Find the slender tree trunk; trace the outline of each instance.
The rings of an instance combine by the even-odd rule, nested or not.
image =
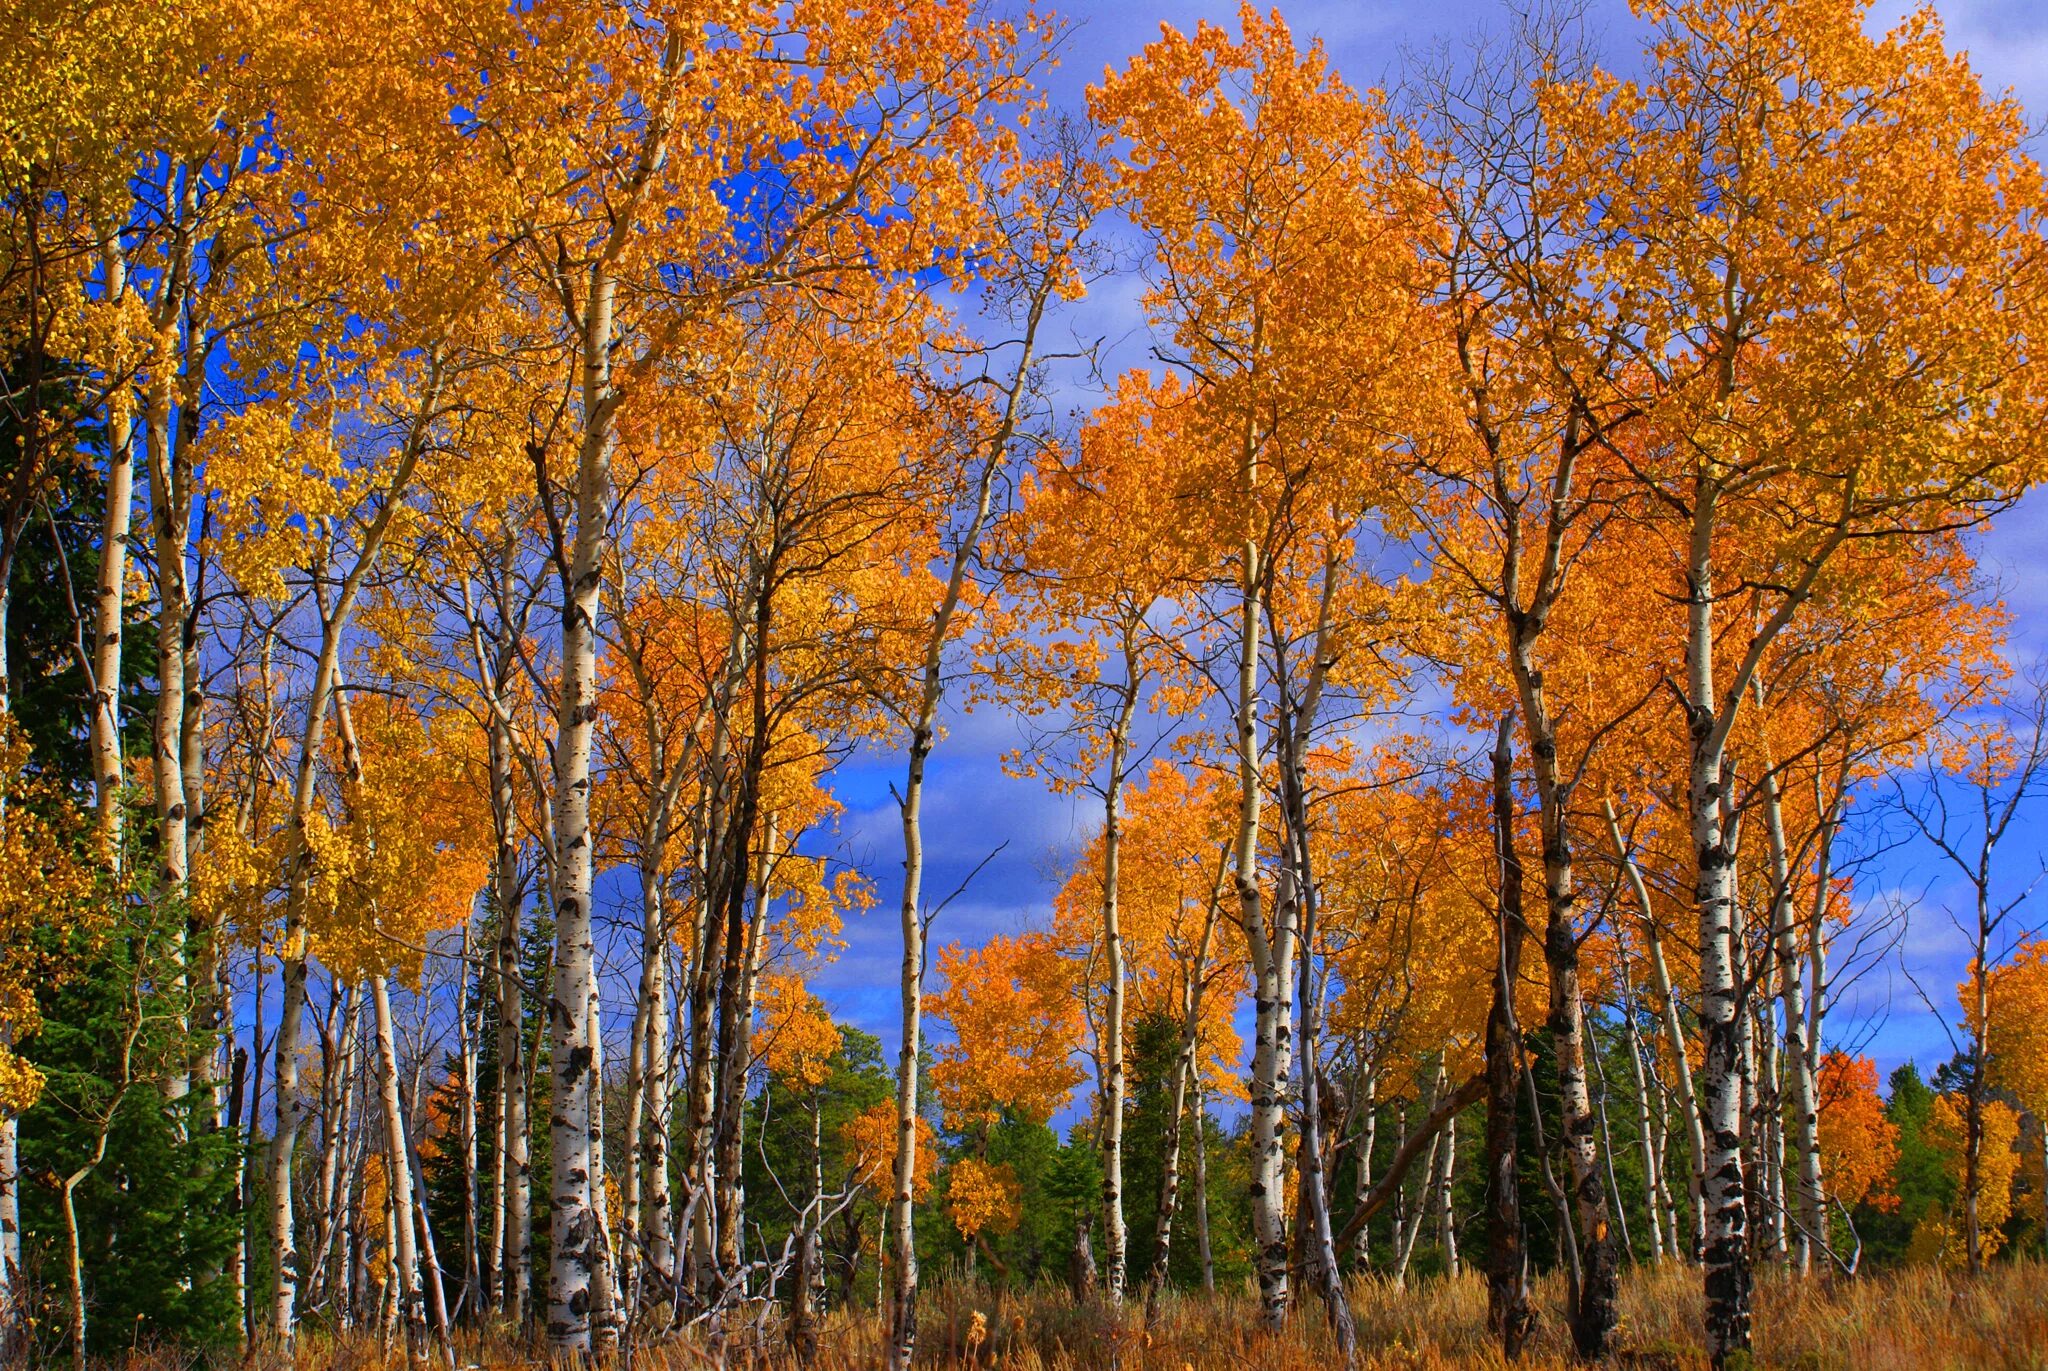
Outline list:
[[[1523,916],[1523,869],[1515,845],[1515,808],[1512,786],[1511,718],[1502,717],[1492,757],[1492,798],[1499,881],[1493,997],[1486,1025],[1487,1118],[1486,1131],[1488,1235],[1487,1264],[1489,1322],[1508,1361],[1518,1358],[1534,1324],[1519,1186],[1518,1120],[1522,1080],[1522,1049],[1512,996],[1519,981],[1526,926]]]
[[[596,987],[592,922],[594,835],[591,825],[592,747],[598,705],[598,619],[611,501],[612,438],[618,399],[611,372],[614,281],[607,258],[592,267],[580,328],[582,426],[574,484],[575,530],[563,577],[560,683],[553,785],[556,947],[549,1013],[550,1036],[552,1177],[547,1342],[557,1356],[587,1356],[592,1352],[601,1252],[602,1177],[598,1166],[596,1046],[602,1026],[591,1021]]]
[[[1717,1371],[1750,1346],[1751,1279],[1742,1154],[1742,1087],[1740,1053],[1742,998],[1735,935],[1734,854],[1726,823],[1725,729],[1717,715],[1713,638],[1711,551],[1714,514],[1714,492],[1702,489],[1695,509],[1688,578],[1687,690],[1690,755],[1688,799],[1697,869],[1695,896],[1699,927],[1700,1017],[1705,1046],[1699,1097],[1704,1146],[1701,1162],[1708,1357]]]
[[[1363,1118],[1357,1144],[1354,1205],[1362,1205],[1372,1190],[1378,1119],[1377,1097],[1378,1073],[1374,1068],[1363,1069],[1360,1091]],[[1360,1224],[1352,1243],[1354,1263],[1359,1272],[1371,1270],[1371,1226],[1369,1221]]]
[[[401,1102],[393,1017],[386,978],[379,975],[369,978],[374,1008],[379,1093],[381,1104],[386,1178],[393,1215],[391,1261],[399,1305],[398,1315],[404,1329],[409,1363],[424,1360],[427,1332],[413,1222],[414,1198],[405,1112]]]
[[[1620,1008],[1635,1094],[1636,1116],[1644,1174],[1645,1207],[1650,1223],[1652,1249],[1659,1261],[1666,1255],[1666,1247],[1661,1198],[1664,1191],[1662,1156],[1652,1118],[1649,1085],[1646,1076],[1637,1004],[1627,945],[1617,924],[1616,962],[1621,1000]]]
[[[1203,988],[1222,901],[1228,854],[1227,849],[1219,858],[1216,877],[1206,904],[1201,933],[1191,962],[1184,969],[1181,990],[1181,1032],[1168,1083],[1168,1110],[1162,1147],[1161,1176],[1154,1235],[1151,1273],[1147,1294],[1147,1323],[1151,1323],[1159,1297],[1170,1284],[1171,1239],[1174,1217],[1180,1201],[1180,1179],[1184,1122],[1191,1088],[1199,1095],[1199,1049]]]
[[[1798,1161],[1798,1222],[1792,1238],[1792,1267],[1803,1277],[1811,1271],[1816,1242],[1825,1242],[1827,1211],[1821,1207],[1821,1096],[1806,1044],[1806,989],[1800,977],[1800,941],[1792,910],[1792,860],[1776,772],[1763,776],[1763,823],[1772,848],[1772,942],[1778,954],[1778,999],[1784,1008],[1784,1066],[1792,1081],[1792,1133]]]
[[[457,974],[457,1012],[459,1085],[458,1142],[462,1167],[463,1238],[464,1262],[461,1308],[473,1315],[483,1297],[480,1246],[478,1120],[477,1113],[478,1055],[469,994],[469,969],[472,964],[472,925],[466,918],[461,933],[461,961]]]
[[[1446,1125],[1444,1132],[1443,1180],[1438,1192],[1440,1204],[1438,1216],[1439,1241],[1447,1277],[1455,1281],[1460,1274],[1460,1267],[1453,1188],[1457,1151],[1456,1120],[1454,1116]]]
[[[1206,1294],[1213,1294],[1215,1289],[1215,1269],[1212,1246],[1208,1194],[1205,1090],[1198,1071],[1194,1077],[1192,1107],[1194,1128],[1193,1179],[1198,1256],[1202,1274],[1203,1289]]]
[[[925,953],[921,893],[923,872],[922,803],[927,761],[935,741],[945,648],[950,638],[972,559],[976,557],[993,508],[995,481],[1017,431],[1026,379],[1033,364],[1036,334],[1050,290],[1049,279],[1031,299],[1016,375],[977,479],[973,514],[952,552],[947,581],[924,644],[916,704],[909,720],[905,784],[899,802],[904,850],[904,887],[899,913],[904,948],[900,977],[903,1034],[899,1049],[896,1100],[897,1144],[883,1245],[896,1259],[886,1360],[890,1371],[909,1371],[917,1333],[917,1276],[912,1195],[917,1145],[916,1123]]]
[[[925,957],[921,889],[924,862],[921,817],[926,762],[933,744],[934,709],[928,707],[912,729],[905,786],[900,804],[905,876],[900,911],[903,952],[901,975],[902,1042],[899,1051],[896,1097],[897,1141],[888,1211],[886,1248],[895,1263],[888,1322],[889,1334],[887,1363],[891,1371],[909,1371],[917,1338],[917,1272],[912,1203],[916,1150],[918,1053],[921,1040],[922,980]],[[927,671],[927,697],[936,703],[937,670]]]
[[[12,1113],[0,1113],[0,1355],[14,1351],[25,1314],[17,1307],[21,1296],[21,1281],[19,1197],[19,1120]],[[0,1024],[0,1046],[11,1046],[13,1036],[11,1024]]]
[[[1131,724],[1139,690],[1136,655],[1126,637],[1123,692],[1110,740],[1110,754],[1104,793],[1104,835],[1101,915],[1106,981],[1104,1014],[1101,1116],[1102,1192],[1101,1197],[1105,1251],[1103,1289],[1111,1305],[1121,1303],[1125,1290],[1127,1241],[1123,1205],[1123,1139],[1126,1087],[1124,1053],[1125,967],[1120,918],[1119,890],[1121,843],[1120,802]]]
[[[515,1329],[524,1327],[531,1287],[531,1144],[523,1024],[523,996],[519,934],[521,911],[515,852],[506,829],[501,842],[495,879],[499,893],[497,975],[495,979],[501,1190],[497,1206],[498,1229],[493,1246],[499,1254],[499,1309]],[[509,770],[504,788],[509,797]]]
[[[1664,955],[1660,927],[1646,882],[1624,839],[1611,800],[1602,803],[1612,845],[1638,903],[1644,922],[1654,992],[1659,999],[1666,1047],[1672,1056],[1675,1083],[1690,1145],[1688,1185],[1692,1211],[1692,1249],[1694,1260],[1703,1262],[1706,1231],[1706,1203],[1702,1169],[1707,1154],[1704,1121],[1694,1084],[1687,1041],[1680,1016],[1679,1004]]]
[[[1633,1260],[1633,1243],[1629,1227],[1627,1209],[1618,1179],[1607,1103],[1611,1093],[1606,1075],[1597,1032],[1589,1026],[1588,1031],[1592,1048],[1590,1054],[1598,1084],[1596,1107],[1609,1204],[1619,1231],[1618,1254]]]
[[[1442,1132],[1438,1129],[1430,1135],[1426,1155],[1419,1179],[1415,1205],[1411,1211],[1404,1206],[1396,1218],[1396,1264],[1392,1279],[1396,1288],[1404,1288],[1416,1241],[1425,1222],[1435,1209],[1434,1194],[1438,1181],[1438,1160],[1441,1150]],[[1446,1086],[1443,1070],[1439,1063],[1432,1092],[1431,1113],[1443,1096]]]
[[[1969,984],[1972,998],[1972,1036],[1968,1083],[1965,1093],[1964,1218],[1964,1244],[1968,1273],[1974,1278],[1982,1275],[1984,1260],[1981,1209],[1983,1185],[1984,1102],[1987,1089],[1987,1065],[1993,1050],[1988,988],[1992,925],[1989,897],[1988,860],[1990,844],[1987,840],[1976,891],[1976,939]]]
[[[650,1017],[645,1048],[644,1087],[646,1117],[639,1150],[645,1262],[651,1276],[664,1292],[672,1288],[675,1273],[670,1238],[673,1222],[669,1164],[671,1116],[668,969],[668,921],[659,881],[654,881],[651,915],[643,910],[644,924],[652,924],[653,947],[643,955],[642,997],[648,1002]]]
[[[190,477],[181,449],[172,432],[171,377],[161,370],[150,378],[144,414],[144,431],[152,472],[158,614],[157,635],[159,689],[154,720],[152,769],[157,817],[157,859],[164,890],[174,899],[183,894],[189,868],[189,824],[184,789],[185,632],[190,603],[188,565],[191,511]],[[167,1082],[166,1094],[175,1100],[187,1093],[189,1078],[181,1071]],[[172,994],[184,990],[180,973]]]
[[[1285,921],[1293,911],[1283,906],[1269,937],[1259,879],[1259,837],[1263,790],[1259,728],[1259,595],[1263,577],[1260,548],[1248,539],[1241,550],[1239,638],[1235,707],[1235,743],[1239,785],[1238,835],[1234,855],[1234,880],[1252,969],[1255,1007],[1253,1060],[1250,1085],[1251,1171],[1250,1189],[1255,1267],[1263,1324],[1274,1331],[1283,1325],[1289,1301],[1289,1227],[1284,1198],[1285,1153],[1283,1140],[1291,1058],[1292,931]]]
[[[490,1185],[491,1203],[487,1252],[482,1268],[482,1303],[474,1313],[481,1315],[493,1314],[500,1308],[506,1273],[507,1143],[503,1083],[492,1091],[488,1112],[492,1162]],[[479,1040],[483,1038],[483,1027],[489,1027],[494,1048],[498,1039],[496,1019],[500,973],[498,937],[494,926],[482,974],[482,987],[489,1016],[479,1031]]]
[[[126,382],[111,389],[106,398],[108,466],[100,545],[101,556],[94,603],[92,704],[89,734],[96,794],[97,830],[101,861],[118,871],[122,858],[121,792],[124,778],[121,740],[120,689],[128,545],[133,512],[134,471],[133,408]],[[106,301],[119,302],[128,290],[126,260],[116,228],[103,243]]]
[[[625,1136],[627,1143],[625,1177],[621,1195],[620,1284],[629,1321],[637,1312],[643,1297],[642,1273],[656,1244],[667,1245],[666,1216],[650,1230],[646,1198],[666,1168],[664,1141],[660,1137],[667,1127],[650,1089],[666,1065],[666,922],[663,902],[660,849],[666,845],[658,817],[652,814],[642,835],[639,868],[642,901],[641,972],[628,1055]],[[652,739],[651,770],[660,770],[660,740]],[[650,1161],[650,1148],[664,1156],[659,1168]],[[658,796],[649,802],[658,809]]]
[[[418,1246],[423,1268],[423,1292],[433,1329],[440,1342],[444,1359],[450,1371],[455,1367],[451,1317],[432,1225],[425,1174],[412,1129],[407,1127],[405,1138],[415,1204],[413,1210]],[[414,1100],[418,1098],[418,1082],[416,1077]]]

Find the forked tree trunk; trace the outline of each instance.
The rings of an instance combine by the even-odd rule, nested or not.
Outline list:
[[[294,1151],[304,1106],[298,1095],[299,1042],[305,1005],[309,933],[307,908],[316,867],[308,832],[318,803],[317,782],[328,714],[339,692],[342,638],[366,578],[379,558],[393,519],[425,445],[437,405],[443,373],[438,355],[431,355],[407,437],[381,493],[381,503],[359,542],[354,563],[341,581],[332,606],[318,604],[323,629],[298,746],[293,786],[283,939],[277,953],[282,973],[282,1010],[275,1049],[275,1126],[268,1159],[273,1272],[272,1333],[288,1346],[295,1336],[299,1256],[295,1244],[292,1176]],[[165,749],[182,758],[182,708],[175,729],[168,729],[160,700],[158,731],[159,796],[166,877],[183,881],[185,815],[183,786],[172,795],[162,773]],[[160,581],[182,587],[182,571],[160,565]],[[168,467],[168,453],[160,457],[152,437],[152,467],[160,473]],[[172,536],[161,525],[160,546]],[[181,645],[167,647],[183,662]],[[179,630],[182,634],[184,609],[180,598]]]
[[[1547,918],[1542,942],[1549,993],[1546,1030],[1552,1046],[1558,1081],[1560,1145],[1565,1154],[1578,1250],[1579,1281],[1569,1314],[1574,1345],[1582,1357],[1604,1357],[1617,1320],[1618,1272],[1602,1166],[1598,1128],[1587,1071],[1574,862],[1567,815],[1573,783],[1559,774],[1557,730],[1550,710],[1543,674],[1534,663],[1530,648],[1543,627],[1540,617],[1512,615],[1511,651],[1536,783]]]
[[[722,1051],[716,1133],[716,1208],[718,1255],[721,1270],[729,1274],[741,1271],[745,1205],[743,1162],[746,1081],[752,1060],[752,1030],[760,967],[764,950],[778,830],[776,817],[768,815],[749,884],[754,893],[753,917],[742,926],[728,929],[728,938],[740,940],[730,971],[730,1007],[725,1013],[725,1047]]]
[[[1355,1363],[1357,1350],[1355,1326],[1344,1287],[1330,1212],[1324,1151],[1319,1040],[1320,1018],[1314,971],[1319,915],[1319,890],[1312,858],[1306,752],[1310,730],[1314,727],[1328,656],[1330,613],[1337,569],[1326,562],[1316,631],[1310,647],[1312,666],[1297,698],[1283,681],[1280,694],[1280,798],[1283,811],[1281,889],[1276,923],[1280,929],[1298,928],[1300,943],[1296,1000],[1299,1007],[1299,1058],[1302,1068],[1301,1136],[1296,1156],[1307,1275],[1322,1296],[1340,1355],[1347,1367]]]

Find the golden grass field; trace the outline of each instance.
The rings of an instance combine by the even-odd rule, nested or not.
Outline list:
[[[1754,1366],[1810,1371],[2048,1371],[2048,1265],[2023,1262],[1998,1266],[1975,1284],[1959,1274],[1924,1267],[1848,1280],[1792,1281],[1770,1272],[1759,1276]],[[1077,1303],[1060,1289],[1005,1293],[966,1281],[928,1288],[924,1302],[920,1365],[1028,1371],[1322,1371],[1337,1364],[1318,1306],[1304,1305],[1281,1337],[1256,1331],[1252,1301],[1242,1293],[1164,1302],[1149,1332],[1136,1308],[1119,1315],[1097,1303]],[[1458,1371],[1505,1366],[1485,1332],[1485,1288],[1477,1275],[1399,1287],[1363,1280],[1353,1287],[1363,1367],[1378,1371]],[[1698,1273],[1671,1267],[1630,1273],[1623,1287],[1623,1321],[1612,1366],[1659,1371],[1702,1369]],[[611,1364],[620,1371],[693,1371],[710,1366],[785,1371],[796,1364],[780,1347],[735,1337],[721,1353],[697,1340],[623,1349]],[[309,1329],[294,1361],[299,1371],[370,1371],[405,1365],[403,1350],[370,1334],[334,1339]],[[818,1365],[821,1371],[866,1371],[881,1364],[880,1327],[863,1311],[840,1311],[826,1321]],[[1519,1367],[1543,1371],[1575,1365],[1556,1310],[1560,1291],[1549,1285],[1538,1292],[1545,1319]],[[455,1365],[493,1371],[546,1366],[538,1350],[469,1336],[458,1340]],[[260,1371],[295,1364],[272,1348],[232,1363]],[[165,1371],[176,1363],[136,1353],[124,1371]]]

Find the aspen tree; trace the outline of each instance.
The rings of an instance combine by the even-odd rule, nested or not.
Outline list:
[[[1263,1320],[1277,1327],[1289,1308],[1284,1119],[1293,1066],[1301,900],[1314,900],[1306,796],[1297,783],[1329,671],[1352,648],[1364,672],[1373,655],[1357,621],[1372,619],[1373,586],[1353,565],[1360,522],[1379,496],[1393,345],[1415,295],[1380,101],[1355,95],[1330,73],[1319,46],[1300,53],[1282,23],[1242,8],[1239,39],[1205,22],[1191,36],[1172,29],[1089,93],[1115,154],[1112,185],[1145,236],[1157,268],[1144,299],[1193,395],[1189,447],[1203,458],[1181,478],[1194,499],[1186,535],[1208,555],[1218,596],[1215,636],[1232,656],[1228,700],[1240,797],[1234,881],[1253,972],[1256,1028],[1251,1079],[1254,1235]],[[1282,702],[1276,749],[1288,846],[1269,911],[1259,847],[1267,751],[1261,717],[1270,688]],[[1314,1267],[1350,1355],[1333,1249],[1319,1238]],[[1311,1214],[1326,1203],[1313,1168],[1305,1194]],[[1305,1090],[1313,1095],[1313,1063],[1303,1062]]]
[[[1639,294],[1635,379],[1612,393],[1655,400],[1652,430],[1626,456],[1670,531],[1672,581],[1683,589],[1685,730],[1704,1048],[1701,1083],[1708,1350],[1716,1367],[1749,1349],[1751,1219],[1744,1192],[1739,1057],[1749,989],[1733,941],[1735,884],[1729,747],[1763,656],[1801,612],[1841,548],[1853,539],[1915,536],[1978,520],[2036,477],[2040,465],[2037,378],[2017,360],[2043,300],[2039,172],[2019,148],[2020,115],[2011,101],[1987,101],[1969,67],[1946,54],[1937,22],[1923,11],[1881,39],[1865,33],[1863,6],[1700,2],[1661,10],[1650,76],[1641,86],[1599,77],[1545,91],[1562,196],[1602,203],[1611,270]],[[1751,578],[1778,588],[1758,610],[1746,647],[1721,658],[1717,609]],[[1949,167],[1957,193],[1932,202],[1922,193],[1928,167]]]

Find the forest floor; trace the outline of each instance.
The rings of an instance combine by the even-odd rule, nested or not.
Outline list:
[[[1926,1267],[1847,1280],[1795,1282],[1770,1272],[1758,1277],[1754,1367],[1805,1371],[2048,1371],[2048,1264],[1999,1264],[1978,1281]],[[1166,1301],[1148,1333],[1136,1308],[1120,1318],[1098,1303],[1077,1303],[1062,1290],[1004,1291],[962,1281],[928,1289],[922,1305],[920,1365],[1029,1371],[1323,1371],[1339,1363],[1318,1306],[1303,1307],[1279,1337],[1258,1332],[1249,1295],[1183,1296]],[[1361,1280],[1352,1290],[1363,1367],[1375,1371],[1459,1371],[1506,1366],[1485,1330],[1485,1286],[1476,1275],[1396,1286]],[[1691,1371],[1704,1366],[1698,1271],[1674,1267],[1627,1274],[1613,1366],[1638,1371]],[[780,1350],[750,1355],[735,1344],[719,1359],[697,1343],[638,1347],[617,1371],[692,1371],[715,1366],[782,1371],[797,1365]],[[822,1330],[819,1371],[867,1371],[882,1364],[881,1329],[864,1310],[833,1314]],[[405,1365],[403,1355],[372,1336],[337,1341],[309,1333],[300,1342],[296,1371],[369,1371]],[[1548,1283],[1537,1291],[1541,1321],[1519,1371],[1559,1371],[1575,1364],[1559,1311],[1561,1287]],[[459,1341],[456,1367],[499,1371],[547,1365],[535,1351],[500,1343]],[[265,1371],[288,1364],[280,1357],[261,1355],[229,1363]],[[189,1365],[140,1356],[124,1363],[125,1371]]]

